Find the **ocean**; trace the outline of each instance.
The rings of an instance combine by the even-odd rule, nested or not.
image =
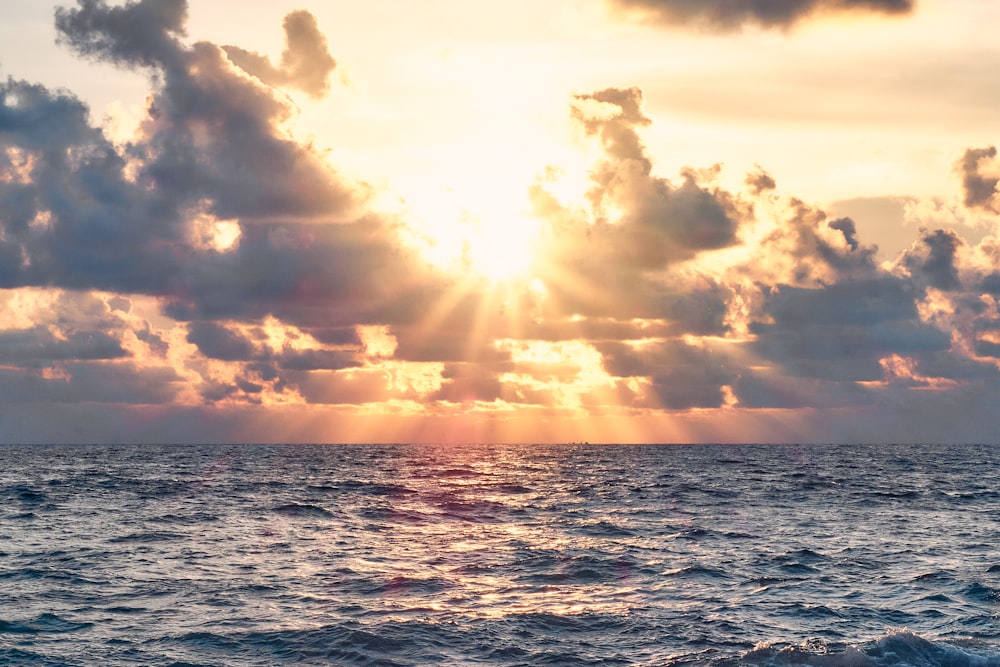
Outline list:
[[[864,446],[402,445],[0,446],[0,665],[272,666],[277,665],[810,665],[855,667],[888,665],[1000,667],[1000,447],[982,445]]]

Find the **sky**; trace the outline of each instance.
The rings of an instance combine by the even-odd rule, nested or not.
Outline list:
[[[325,0],[5,0],[0,11],[0,442],[912,442],[994,442],[1000,433],[1000,160],[997,156],[1000,46],[992,34],[1000,5],[982,0],[456,0],[336,2]]]

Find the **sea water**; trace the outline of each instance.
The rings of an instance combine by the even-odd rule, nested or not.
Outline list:
[[[1000,666],[1000,449],[993,446],[591,446],[242,445],[236,446],[2,446],[0,476],[0,665],[647,665]]]

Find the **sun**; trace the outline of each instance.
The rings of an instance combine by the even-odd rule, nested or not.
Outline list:
[[[529,277],[536,260],[536,249],[539,232],[539,221],[523,215],[498,213],[497,215],[476,220],[471,233],[466,237],[464,258],[470,269],[495,282],[503,282]]]
[[[495,283],[529,280],[539,260],[538,252],[541,221],[527,213],[523,195],[519,198],[509,193],[474,191],[470,193],[450,189],[435,196],[431,193],[406,198],[419,251],[434,265],[441,269],[480,277]]]

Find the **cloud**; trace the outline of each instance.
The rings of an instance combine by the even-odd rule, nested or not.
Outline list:
[[[150,405],[169,404],[177,398],[181,378],[168,367],[137,369],[129,364],[69,362],[61,366],[59,375],[51,376],[31,374],[0,368],[0,403],[75,403],[88,402],[99,404]]]
[[[78,0],[76,9],[56,8],[55,22],[59,35],[58,39],[82,55],[108,60],[118,65],[127,67],[168,65],[175,67],[182,65],[178,57],[181,51],[176,38],[185,35],[184,27],[188,14],[187,0],[141,0],[121,6],[110,6],[103,0]]]
[[[995,146],[990,146],[983,148],[970,148],[966,150],[963,156],[956,164],[956,170],[962,178],[963,196],[963,202],[967,208],[977,208],[994,213],[1000,213],[1000,194],[997,187],[1000,182],[1000,176],[997,172],[996,165],[997,150]],[[993,166],[992,173],[984,173],[988,165]]]
[[[915,0],[612,0],[613,4],[621,10],[638,12],[654,21],[670,25],[692,26],[701,29],[715,31],[726,31],[735,30],[747,25],[754,25],[766,28],[787,28],[805,19],[824,14],[847,13],[896,15],[910,13],[915,7]]]
[[[50,285],[72,289],[98,289],[163,297],[171,314],[184,320],[211,317],[260,319],[272,311],[301,324],[324,326],[407,319],[406,292],[425,290],[428,272],[401,243],[397,222],[364,211],[370,189],[335,172],[317,148],[295,141],[283,127],[296,111],[281,93],[235,68],[218,46],[201,41],[189,47],[180,42],[187,11],[185,2],[143,0],[113,7],[96,0],[85,0],[56,12],[62,41],[84,56],[150,71],[153,90],[137,134],[125,146],[116,146],[88,122],[88,109],[71,94],[13,80],[0,85],[0,134],[6,147],[0,165],[8,175],[0,185],[0,259],[0,286]],[[322,41],[311,15],[297,11],[286,18],[289,66],[299,68],[303,57]],[[231,245],[209,242],[224,231]]]
[[[74,9],[59,9],[56,22],[62,40],[80,54],[122,66],[145,69],[162,78],[150,98],[147,115],[126,157],[135,160],[141,186],[155,187],[158,194],[175,207],[209,200],[209,212],[223,219],[271,219],[275,217],[343,219],[367,193],[362,185],[350,183],[335,174],[317,150],[291,139],[280,126],[296,112],[288,100],[258,80],[239,75],[222,48],[203,41],[186,48],[172,35],[182,31],[187,9],[184,0],[161,2],[143,0],[115,8],[94,0],[87,0]],[[299,84],[313,76],[312,65],[303,64],[303,59],[325,43],[311,15],[300,11],[285,18],[289,44],[286,59],[295,70],[287,76]],[[327,60],[319,56],[316,67]]]
[[[924,232],[919,240],[908,251],[904,252],[900,259],[901,264],[914,276],[924,281],[931,287],[943,290],[955,290],[961,287],[956,262],[956,254],[965,243],[954,231],[938,229],[932,232]]]
[[[126,354],[119,341],[108,333],[99,331],[75,331],[57,336],[49,327],[38,326],[27,329],[0,332],[0,364],[28,367],[38,363],[47,365],[56,360],[97,360],[122,358]]]
[[[718,170],[684,170],[680,185],[655,175],[637,129],[649,123],[641,111],[642,95],[638,88],[621,89],[613,88],[574,97],[572,115],[586,135],[596,140],[604,153],[591,170],[585,208],[561,203],[541,180],[530,193],[535,214],[544,220],[542,254],[546,259],[538,271],[556,296],[555,300],[578,313],[597,316],[664,317],[689,298],[665,286],[657,275],[704,252],[734,246],[738,241],[739,224],[751,213],[739,198],[711,183]]]
[[[334,370],[359,366],[358,356],[359,348],[353,345],[340,347],[325,346],[304,333],[273,320],[260,325],[244,325],[228,324],[212,321],[189,322],[187,340],[197,346],[198,350],[208,358],[226,361],[258,362],[258,369],[270,367],[275,374],[280,369],[305,371],[318,370]]]
[[[65,296],[52,309],[59,316],[39,312],[0,335],[0,361],[7,360],[9,386],[24,383],[23,400],[87,400],[83,377],[95,382],[94,400],[121,402],[237,403],[276,404],[316,396],[314,376],[360,367],[358,324],[411,325],[447,283],[402,242],[400,221],[368,211],[369,187],[335,172],[320,149],[297,141],[284,129],[297,110],[274,85],[293,85],[319,95],[334,64],[312,15],[295,11],[285,19],[287,42],[280,81],[251,77],[232,63],[222,48],[207,42],[183,44],[186,2],[142,0],[113,7],[97,0],[84,0],[56,15],[61,41],[80,55],[148,72],[151,86],[145,115],[131,140],[117,145],[89,123],[89,109],[71,94],[11,79],[0,85],[0,286],[28,295],[105,293],[98,308],[69,329],[64,318],[77,306]],[[111,308],[112,300],[128,312],[131,299],[153,299],[159,324]],[[134,385],[127,375],[158,381],[160,390],[112,392],[115,377],[125,389]]]
[[[680,410],[695,408],[718,408],[725,404],[727,397],[726,388],[736,380],[736,366],[725,350],[699,345],[693,345],[678,339],[665,339],[660,341],[640,344],[615,342],[602,343],[598,347],[604,357],[604,365],[610,375],[622,378],[641,378],[649,380],[647,387],[637,392],[636,403],[644,407]]]
[[[784,286],[769,290],[760,313],[751,330],[757,337],[752,346],[755,353],[791,374],[834,381],[867,382],[882,379],[881,359],[891,354],[914,354],[947,350],[952,343],[948,334],[934,326],[921,321],[915,301],[916,295],[905,282],[889,275],[860,281],[845,281],[819,288],[800,288]]]
[[[288,13],[283,24],[286,40],[286,47],[282,54],[280,67],[275,67],[266,56],[234,46],[224,46],[223,48],[230,60],[268,85],[295,87],[315,97],[321,97],[329,91],[329,76],[336,66],[336,62],[329,52],[325,36],[320,31],[314,16],[304,9]]]
[[[232,416],[251,405],[268,415],[307,404],[325,419],[391,414],[395,417],[502,419],[501,413],[550,419],[596,417],[682,419],[702,411],[720,418],[785,410],[861,411],[887,405],[903,424],[908,404],[929,405],[925,395],[997,397],[1000,350],[1000,239],[988,235],[978,244],[935,224],[888,263],[865,236],[864,213],[837,216],[781,192],[763,167],[729,180],[718,165],[682,168],[669,178],[660,173],[642,134],[650,124],[639,87],[613,87],[571,97],[569,113],[574,129],[597,152],[591,164],[582,165],[583,195],[566,199],[554,170],[545,171],[525,195],[539,228],[538,256],[528,277],[497,283],[475,273],[437,269],[414,250],[407,214],[380,213],[372,203],[372,188],[332,168],[323,151],[288,132],[297,111],[282,87],[322,96],[336,64],[312,14],[296,11],[285,18],[286,47],[279,63],[240,47],[184,41],[186,2],[140,0],[113,7],[98,0],[82,0],[56,13],[61,40],[79,55],[146,72],[152,89],[135,135],[117,144],[89,122],[89,109],[71,94],[12,79],[0,84],[0,396],[33,414],[49,403],[77,418],[109,419],[104,404],[149,417],[163,428],[186,434],[183,405],[213,433],[251,433]],[[778,28],[827,10],[908,11],[909,3],[646,3],[664,19],[729,30],[749,23]],[[995,212],[994,148],[969,149],[959,164],[967,206]],[[9,415],[0,433],[13,433]]]

